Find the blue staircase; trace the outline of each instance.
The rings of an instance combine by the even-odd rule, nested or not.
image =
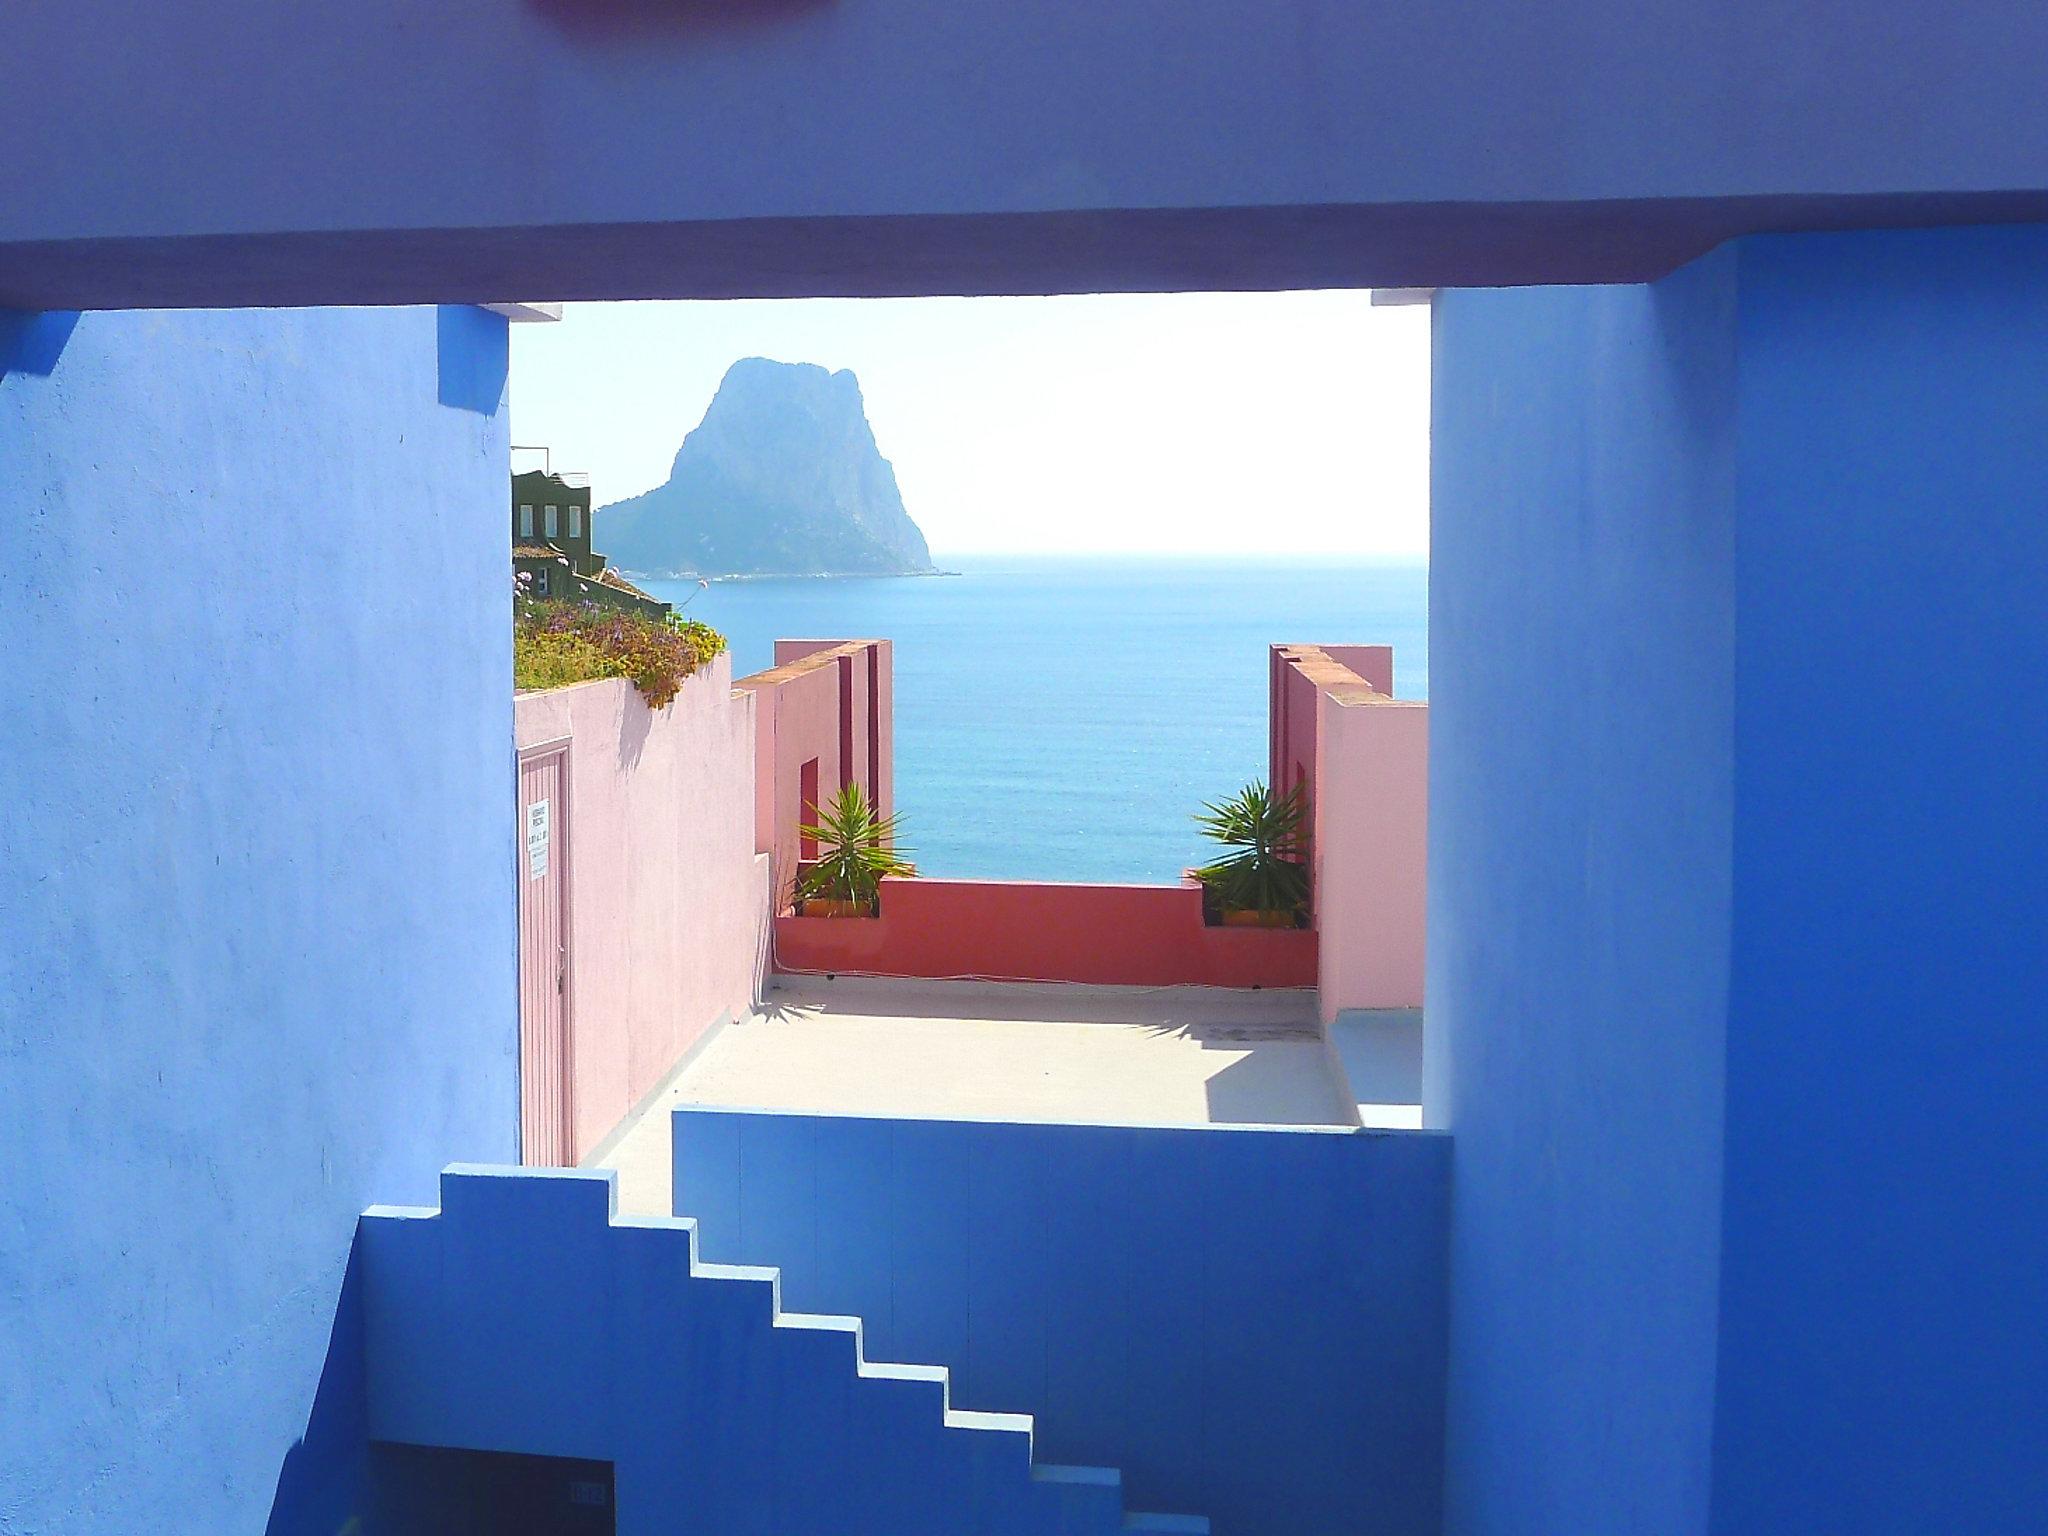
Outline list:
[[[619,1217],[610,1172],[453,1166],[443,1174],[440,1209],[373,1207],[359,1228],[371,1438],[414,1445],[613,1462],[620,1536],[713,1531],[734,1536],[1206,1536],[1203,1518],[1126,1513],[1118,1471],[1036,1462],[1030,1416],[952,1408],[946,1367],[868,1361],[860,1319],[783,1311],[778,1269],[701,1261],[692,1219]]]

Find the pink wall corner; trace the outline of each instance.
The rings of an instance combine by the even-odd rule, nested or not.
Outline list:
[[[1394,647],[1388,644],[1356,645],[1328,645],[1321,647],[1325,654],[1349,669],[1378,693],[1393,697]]]
[[[1269,748],[1268,785],[1278,795],[1299,783],[1305,784],[1312,799],[1318,748],[1320,697],[1329,688],[1362,683],[1376,694],[1392,696],[1393,649],[1391,645],[1314,645],[1291,643],[1269,647]]]
[[[771,868],[775,849],[776,723],[775,695],[773,691],[756,689],[748,679],[734,684],[734,696],[746,698],[752,702],[753,741],[752,797],[754,846],[757,853],[770,860]]]
[[[569,875],[570,969],[569,1039],[576,1157],[585,1157],[722,1014],[742,1012],[758,997],[769,915],[768,862],[756,853],[752,829],[757,701],[731,686],[729,657],[721,656],[687,680],[669,707],[650,711],[630,682],[610,680],[517,696],[515,734],[522,747],[567,736],[570,742],[565,840]]]
[[[773,666],[779,668],[817,653],[836,649],[847,642],[838,640],[797,639],[776,639],[773,645]]]
[[[1269,648],[1269,749],[1268,786],[1276,795],[1285,794],[1300,782],[1313,797],[1318,721],[1317,702],[1318,690],[1295,662],[1303,646],[1275,645]]]
[[[873,674],[873,703],[872,726],[874,743],[871,790],[879,814],[885,817],[894,813],[893,726],[893,645],[888,639],[871,641],[869,665]]]
[[[801,791],[804,764],[816,759],[818,795],[823,800],[848,782],[858,782],[885,815],[893,808],[893,737],[891,649],[887,641],[784,641],[776,643],[777,666],[742,679],[735,686],[757,701],[753,814],[755,847],[770,856],[778,910],[788,902],[800,859],[799,826],[813,819]]]
[[[1326,1026],[1343,1009],[1416,1008],[1423,1003],[1426,880],[1428,709],[1423,703],[1346,701],[1325,692],[1318,703],[1320,754],[1315,797],[1315,881],[1319,951],[1319,1005]]]

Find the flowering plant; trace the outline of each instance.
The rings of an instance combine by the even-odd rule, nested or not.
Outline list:
[[[704,623],[672,615],[655,619],[593,603],[537,600],[521,596],[515,600],[514,650],[515,686],[521,689],[545,689],[598,678],[617,677],[630,679],[652,708],[663,708],[675,698],[683,680],[726,649],[725,639]]]

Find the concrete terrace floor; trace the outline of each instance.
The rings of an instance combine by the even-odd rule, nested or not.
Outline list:
[[[1360,1120],[1336,1058],[1317,1028],[1314,993],[1179,987],[1147,989],[1071,985],[776,977],[761,1007],[718,1031],[597,1161],[618,1170],[620,1208],[631,1213],[668,1214],[671,1186],[669,1110],[685,1104],[926,1118],[1153,1125],[1262,1124],[1357,1125]]]

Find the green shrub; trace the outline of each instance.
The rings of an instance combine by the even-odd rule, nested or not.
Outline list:
[[[899,820],[898,816],[878,817],[859,783],[847,783],[826,805],[809,807],[817,822],[799,826],[799,835],[818,844],[818,855],[798,873],[795,894],[799,901],[814,899],[857,903],[872,913],[876,905],[882,878],[915,873],[896,843]]]
[[[515,602],[514,631],[515,687],[522,689],[547,689],[606,677],[630,679],[652,708],[662,708],[674,699],[684,679],[725,650],[725,639],[706,624],[674,615],[653,619],[596,604],[519,598]]]
[[[1262,782],[1255,782],[1227,799],[1208,804],[1195,819],[1205,835],[1231,850],[1226,856],[1194,872],[1225,910],[1296,913],[1306,906],[1309,890],[1307,807],[1300,784],[1276,798]]]

